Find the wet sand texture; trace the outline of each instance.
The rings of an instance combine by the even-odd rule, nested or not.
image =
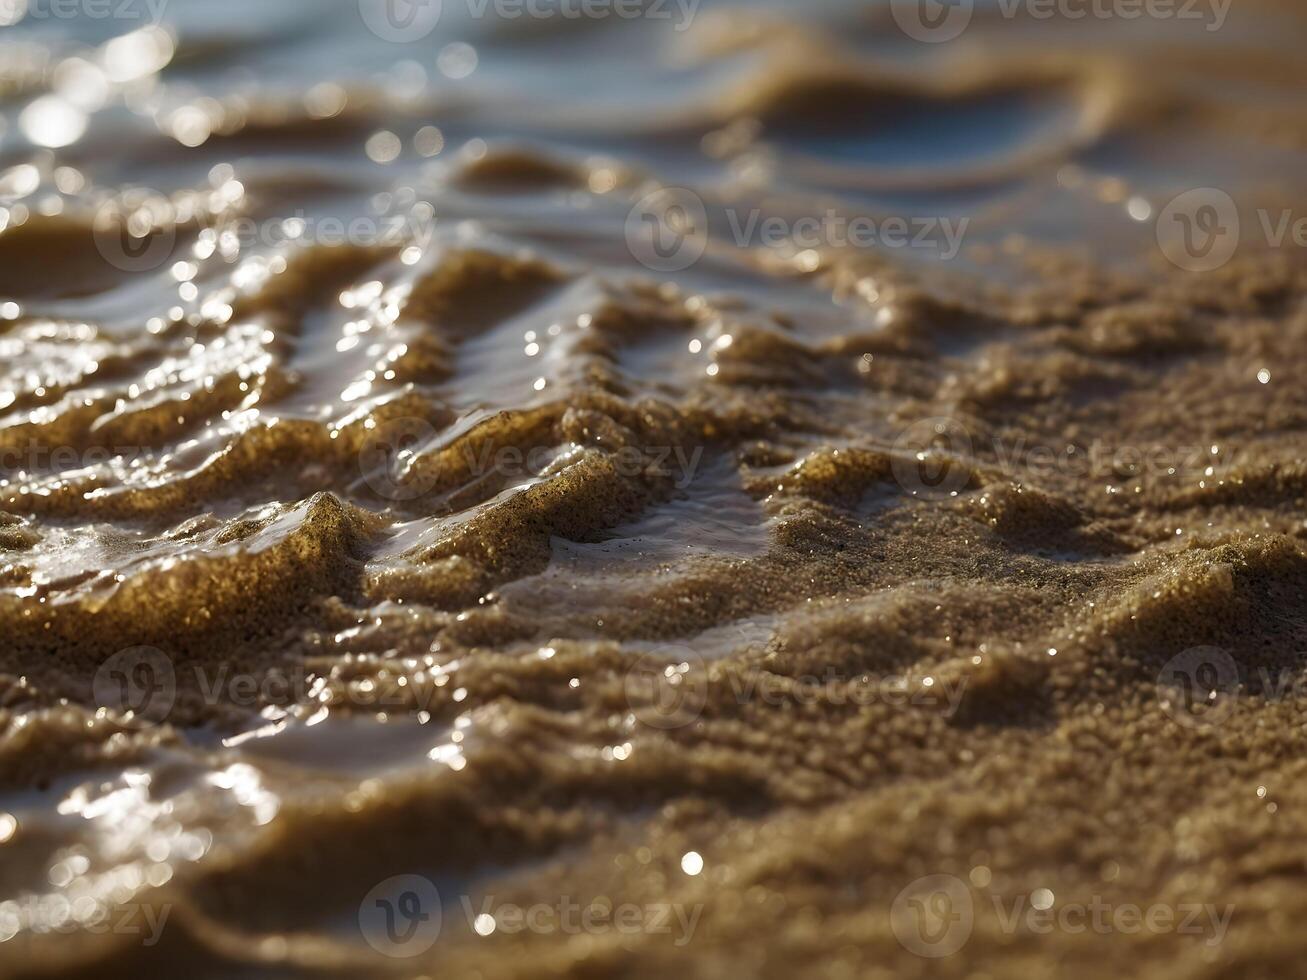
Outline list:
[[[1010,19],[980,10],[958,40],[932,44],[907,37],[886,4],[703,5],[690,21],[469,20],[451,0],[431,36],[395,44],[371,33],[355,4],[172,3],[161,26],[23,18],[0,36],[0,976],[909,977],[1293,975],[1302,963],[1307,785],[1306,261],[1288,228],[1304,216],[1303,13],[1293,3],[1240,3],[1223,22]],[[1217,198],[1176,197],[1211,188],[1238,205],[1237,248]],[[851,217],[872,220],[876,243],[848,241]],[[1207,246],[1176,252],[1182,215]]]

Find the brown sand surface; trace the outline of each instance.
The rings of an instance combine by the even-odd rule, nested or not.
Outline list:
[[[171,3],[160,25],[44,16],[35,1],[0,40],[0,976],[367,977],[1281,977],[1301,972],[1307,903],[1307,123],[1302,52],[1307,23],[1297,3],[1176,4],[1195,16],[1007,17],[983,2],[956,40],[919,41],[902,27],[903,4],[702,4],[691,17],[478,19],[452,0],[429,36],[382,38],[372,3]]]

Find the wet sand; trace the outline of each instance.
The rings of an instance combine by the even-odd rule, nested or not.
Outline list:
[[[914,40],[887,4],[703,5],[691,17],[478,19],[452,0],[428,35],[397,38],[355,3],[174,3],[159,25],[29,14],[0,29],[0,858],[0,976],[641,976],[1281,976],[1301,961],[1307,756],[1307,443],[1304,199],[1303,15],[1292,3],[1239,3],[1221,19],[1008,19],[984,3],[956,40]]]

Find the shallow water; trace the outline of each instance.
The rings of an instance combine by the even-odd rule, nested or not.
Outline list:
[[[93,4],[0,1],[0,628],[0,975],[407,976],[925,975],[1272,975],[1301,961],[1303,660],[1307,629],[1304,191],[1303,15],[1292,3],[1180,4],[1176,16],[1045,18],[1010,2],[980,3],[955,39],[919,40],[899,2],[625,4],[587,20],[566,2],[494,18],[471,0],[430,7],[307,0]],[[1045,929],[999,913],[1010,905],[1234,910],[1226,927]]]

